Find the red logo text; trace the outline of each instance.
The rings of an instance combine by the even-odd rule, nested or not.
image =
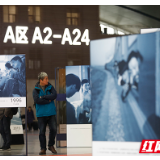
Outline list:
[[[139,152],[140,153],[160,153],[160,140],[142,140],[141,146]]]

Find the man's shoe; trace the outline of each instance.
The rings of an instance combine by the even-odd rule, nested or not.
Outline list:
[[[46,150],[42,149],[39,154],[40,155],[45,155],[46,154]]]
[[[2,146],[1,148],[0,146],[0,150],[3,150],[4,148],[4,146]]]
[[[10,151],[11,150],[10,146],[6,146],[1,150],[6,151]]]
[[[49,149],[52,153],[57,154],[57,152],[54,147],[55,146],[49,146],[48,149],[48,151]]]

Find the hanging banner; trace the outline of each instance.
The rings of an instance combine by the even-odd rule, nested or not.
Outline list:
[[[160,83],[160,32],[156,32],[154,33],[117,37],[91,41],[90,47],[91,69],[91,81],[92,85],[91,92],[92,113],[93,137],[93,155],[139,155],[139,150],[143,139],[160,139],[160,90],[159,92]]]
[[[26,107],[26,80],[25,61],[25,55],[0,55],[0,105],[1,103],[0,107]]]

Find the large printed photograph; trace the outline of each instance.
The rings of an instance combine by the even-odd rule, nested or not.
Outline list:
[[[91,99],[90,80],[90,66],[86,65],[82,66],[66,66],[66,108],[67,120],[67,124],[91,124],[91,111],[92,113],[91,104]]]
[[[160,92],[158,90],[160,76],[159,69],[160,59],[158,59],[160,52],[160,32],[155,33],[152,33],[140,35],[134,35],[96,40],[91,41],[90,49],[91,65],[91,81],[92,85],[91,92],[92,119],[93,141],[125,141],[140,142],[144,139],[160,139],[160,105],[159,101],[160,97],[156,94]]]
[[[0,55],[0,97],[26,97],[26,80],[25,63],[25,55]]]

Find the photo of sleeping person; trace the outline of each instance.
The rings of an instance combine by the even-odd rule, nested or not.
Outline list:
[[[1,67],[0,76],[0,97],[25,97],[26,95],[26,90],[25,73],[25,56],[23,55],[14,56],[12,55],[1,55],[0,58],[1,58],[0,63],[0,69]]]
[[[128,56],[127,61],[123,60],[119,61],[117,65],[118,70],[117,68],[118,74],[117,72],[118,78],[118,84],[120,87],[121,85],[123,89],[121,95],[122,101],[126,101],[124,100],[126,99],[128,94],[132,87],[138,90],[139,76],[139,68],[142,62],[143,62],[143,58],[139,51],[131,51],[131,52]]]

